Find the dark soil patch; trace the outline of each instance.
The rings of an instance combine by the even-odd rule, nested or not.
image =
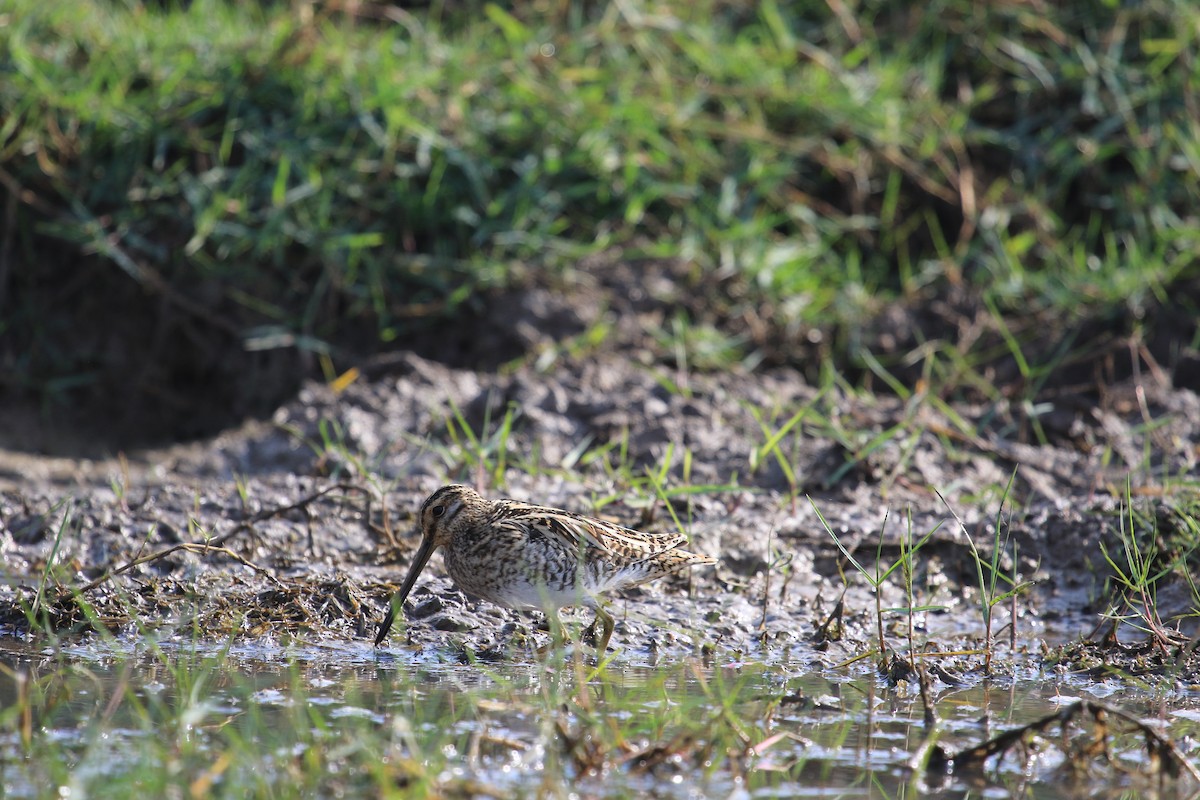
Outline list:
[[[547,358],[560,349],[618,354],[645,366],[677,367],[682,353],[690,370],[717,371],[751,365],[787,369],[816,385],[825,366],[833,363],[851,385],[891,394],[862,354],[868,353],[904,385],[918,388],[925,380],[926,359],[931,349],[960,354],[995,392],[981,392],[961,376],[946,379],[947,399],[994,404],[996,395],[1008,401],[995,420],[1002,437],[1076,444],[1075,418],[1097,410],[1108,411],[1128,395],[1110,390],[1128,381],[1200,391],[1200,353],[1187,345],[1197,338],[1197,317],[1187,298],[1200,296],[1200,279],[1176,282],[1169,302],[1144,308],[1114,307],[1071,321],[1056,310],[1011,309],[1001,324],[964,284],[939,287],[940,294],[890,302],[822,330],[798,323],[738,277],[718,278],[678,262],[630,262],[614,251],[587,258],[571,276],[528,273],[509,287],[477,291],[448,317],[435,306],[416,305],[394,341],[384,344],[369,321],[346,321],[327,342],[337,365],[360,365],[370,376],[388,375],[409,353],[454,368],[488,373],[525,359]],[[112,280],[111,266],[76,269],[77,279],[67,283],[54,276],[21,286],[22,308],[37,321],[19,320],[0,351],[9,378],[0,379],[0,407],[15,424],[0,427],[0,448],[70,458],[101,458],[121,452],[212,436],[250,419],[264,420],[294,397],[305,379],[321,378],[320,358],[283,328],[273,336],[256,316],[210,287],[185,293],[154,283]],[[1055,367],[1031,378],[1020,374],[1001,329],[1016,338],[1028,363]],[[601,327],[608,333],[593,342],[586,334]]]

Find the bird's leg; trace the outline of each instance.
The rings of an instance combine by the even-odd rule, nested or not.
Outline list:
[[[614,629],[615,623],[614,619],[600,604],[595,605],[596,617],[586,630],[586,634],[594,640],[595,634],[595,629],[597,622],[601,623],[602,629],[600,640],[597,644],[597,652],[599,657],[603,657]]]
[[[595,633],[596,625],[600,618],[598,613],[587,627],[583,629],[581,638],[590,640],[594,642],[595,640]]]

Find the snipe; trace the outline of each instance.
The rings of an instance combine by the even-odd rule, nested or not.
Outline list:
[[[418,518],[423,537],[413,562],[378,631],[374,644],[381,645],[390,630],[394,618],[435,549],[442,546],[447,569],[454,583],[464,591],[503,606],[547,610],[573,605],[585,605],[594,609],[604,628],[597,648],[604,653],[614,628],[614,619],[602,608],[600,594],[635,585],[695,566],[716,563],[715,559],[678,548],[687,538],[680,533],[646,533],[563,510],[509,500],[489,501],[467,486],[447,484],[424,500]]]

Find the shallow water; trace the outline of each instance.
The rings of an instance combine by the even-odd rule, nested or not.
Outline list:
[[[383,650],[342,642],[288,644],[90,639],[43,648],[6,637],[0,640],[0,769],[4,797],[67,797],[143,795],[377,796],[382,788],[409,794],[459,794],[467,796],[890,797],[933,791],[952,796],[1089,796],[1101,785],[1139,789],[1138,782],[1117,772],[1066,783],[1062,753],[1043,740],[1029,760],[993,758],[983,772],[938,777],[909,767],[926,738],[923,705],[915,682],[892,686],[868,669],[755,663],[724,654],[709,660],[650,661],[624,653],[599,671],[564,650],[502,662],[463,664],[398,649]],[[1079,697],[1102,699],[1162,728],[1195,760],[1200,727],[1200,696],[1196,692],[1135,690],[1128,683],[1084,681],[1015,666],[1005,679],[963,678],[963,686],[933,685],[939,745],[952,752],[1061,709]],[[1126,733],[1111,740],[1115,760],[1135,769],[1146,760],[1143,738]]]

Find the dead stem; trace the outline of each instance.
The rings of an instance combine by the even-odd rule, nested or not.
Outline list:
[[[1109,719],[1120,720],[1139,732],[1145,739],[1149,765],[1157,772],[1174,777],[1185,771],[1195,782],[1200,783],[1200,770],[1185,757],[1173,741],[1134,716],[1118,708],[1093,700],[1081,700],[1058,711],[1022,726],[1005,732],[979,745],[959,751],[945,758],[940,764],[943,769],[982,768],[987,759],[1024,746],[1031,734],[1043,734],[1051,727],[1059,724],[1063,738],[1063,749],[1066,754],[1068,725],[1082,715],[1090,715],[1094,724],[1093,737],[1082,749],[1083,754],[1092,757],[1102,755],[1111,763],[1108,746]]]
[[[231,530],[207,540],[177,544],[144,556],[139,556],[117,568],[109,571],[82,587],[79,593],[86,593],[91,591],[115,577],[143,564],[161,559],[175,552],[184,551],[196,553],[217,552],[227,555],[274,580],[265,570],[257,566],[223,546],[225,542],[244,532],[252,529],[254,525],[265,520],[282,515],[294,510],[305,508],[314,501],[336,490],[351,491],[367,491],[361,487],[350,484],[338,483],[315,492],[289,505],[275,507],[258,512],[249,519],[241,521]]]

